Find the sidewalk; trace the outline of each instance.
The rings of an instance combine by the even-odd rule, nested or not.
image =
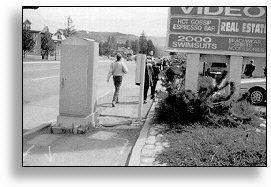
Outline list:
[[[100,115],[99,118],[100,123],[97,127],[84,134],[79,135],[67,134],[51,134],[48,128],[31,137],[24,137],[23,146],[23,166],[123,166],[128,165],[129,157],[131,150],[139,135],[143,124],[137,123],[138,103],[139,87],[135,87],[131,88],[121,88],[120,99],[120,103],[116,105],[116,107],[112,108],[111,103],[113,93],[110,94],[98,100],[97,110]],[[152,101],[148,100],[148,103],[143,105],[143,119],[146,119],[148,112],[152,105]]]

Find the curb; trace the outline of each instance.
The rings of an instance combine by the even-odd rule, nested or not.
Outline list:
[[[23,134],[23,138],[26,138],[28,136],[33,135],[33,134],[38,132],[46,128],[51,126],[51,125],[55,123],[55,121],[51,121],[53,122],[44,123],[40,125],[29,130]]]
[[[128,165],[129,166],[139,166],[140,164],[140,159],[142,147],[144,146],[148,135],[148,133],[150,126],[152,118],[154,114],[154,110],[156,105],[156,102],[153,102],[151,108],[148,113],[147,118],[142,129],[141,128],[140,134],[132,150],[130,158]]]

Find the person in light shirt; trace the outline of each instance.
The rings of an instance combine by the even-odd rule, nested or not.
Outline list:
[[[125,63],[122,59],[121,53],[120,55],[119,52],[116,56],[117,60],[111,63],[107,78],[107,82],[109,82],[111,76],[113,76],[113,80],[115,88],[115,91],[113,97],[112,103],[112,107],[115,107],[116,103],[119,103],[119,94],[120,88],[124,74],[126,74],[128,73],[128,69]]]

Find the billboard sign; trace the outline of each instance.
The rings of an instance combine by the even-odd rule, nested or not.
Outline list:
[[[267,28],[266,21],[266,7],[171,7],[169,10],[168,26],[167,41],[167,51],[213,54],[262,57],[266,57],[266,32]]]

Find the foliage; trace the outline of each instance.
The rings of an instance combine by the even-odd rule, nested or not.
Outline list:
[[[184,88],[185,72],[185,62],[181,62],[177,61],[171,62],[171,66],[163,72],[162,84],[166,89],[167,92],[159,93],[160,100],[156,108],[155,119],[155,123],[165,123],[170,126],[163,134],[170,145],[170,147],[166,149],[156,157],[156,161],[172,166],[266,166],[266,135],[265,131],[256,131],[255,124],[259,124],[258,114],[247,101],[248,93],[244,93],[241,97],[234,97],[235,83],[225,81],[226,75],[224,73],[214,79],[210,77],[199,77],[198,93],[194,93]],[[224,90],[229,88],[229,92]]]
[[[151,54],[151,52],[155,53],[155,49],[156,50],[154,45],[152,41],[153,40],[148,40],[147,43],[147,54]]]
[[[104,54],[103,49],[103,43],[101,42],[99,42],[99,56],[102,56]]]
[[[148,55],[148,45],[146,36],[144,32],[145,31],[143,31],[140,36],[139,39],[139,53],[146,54]]]
[[[132,49],[134,54],[135,54],[139,53],[139,41],[137,40],[133,40],[135,41],[131,41],[131,49]]]
[[[164,122],[168,123],[172,126],[178,125],[178,126],[191,124],[197,122],[206,122],[210,126],[215,126],[220,127],[224,126],[231,127],[235,127],[243,123],[247,123],[252,122],[255,115],[255,113],[250,104],[245,101],[248,95],[248,92],[238,98],[233,97],[235,89],[234,83],[225,81],[225,84],[221,85],[220,84],[225,78],[226,74],[220,77],[217,77],[215,81],[217,84],[213,84],[214,80],[209,77],[200,77],[198,92],[194,93],[190,90],[185,90],[184,86],[185,76],[185,62],[173,64],[164,73],[164,77],[162,80],[162,86],[166,87],[167,95],[161,99],[156,110],[156,117],[159,122]],[[225,91],[229,86],[229,94]],[[171,111],[170,113],[166,111]]]
[[[74,33],[75,35],[75,28],[74,30],[75,26],[73,25],[73,21],[71,17],[69,16],[68,15],[67,22],[65,24],[66,27],[64,31],[64,36],[67,38],[73,35]]]
[[[137,53],[141,52],[145,54],[149,54],[149,51],[154,51],[154,53],[156,49],[151,40],[147,40],[145,34],[144,36],[144,32],[142,37],[141,35],[141,39],[132,41],[128,40],[124,43],[117,43],[117,42],[114,36],[109,35],[106,42],[100,42],[99,45],[99,55],[112,56],[112,55],[116,49],[117,49],[120,47],[125,47],[126,49],[131,48],[129,49],[133,50],[133,54],[137,54]],[[142,47],[140,48],[139,40],[140,42],[141,40],[141,45],[145,47]],[[144,44],[142,44],[143,41]]]
[[[131,41],[130,40],[126,40],[125,45],[124,43],[124,47],[128,49],[129,47],[131,50],[132,44],[131,46]]]
[[[221,128],[207,128],[196,123],[194,126],[168,130],[164,135],[170,144],[170,147],[165,149],[162,154],[157,156],[156,160],[162,163],[166,163],[170,166],[266,166],[266,134],[256,132],[254,127],[249,125],[244,125],[234,128],[225,127]]]
[[[35,45],[35,41],[33,37],[33,33],[31,32],[29,27],[25,27],[24,25],[23,30],[23,46],[22,44],[23,51],[23,55],[24,59],[25,57],[26,52],[28,52],[32,50]]]
[[[41,51],[42,59],[46,58],[47,59],[48,59],[48,55],[55,50],[55,45],[51,37],[51,33],[50,35],[49,31],[46,31],[42,37],[41,40]]]
[[[113,54],[114,50],[116,50],[118,46],[117,42],[116,41],[114,36],[108,36],[107,41],[103,43],[101,41],[99,44],[99,54],[102,55],[111,56]]]

